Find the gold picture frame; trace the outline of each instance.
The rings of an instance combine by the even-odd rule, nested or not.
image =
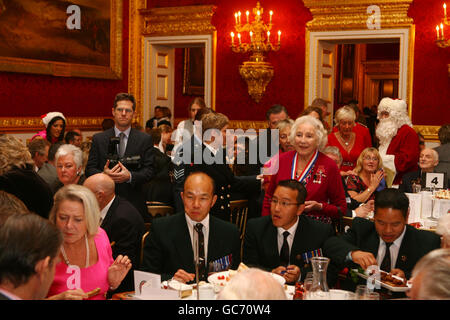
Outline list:
[[[194,47],[192,48],[184,48],[183,73],[183,95],[190,95],[203,96],[204,92],[205,70],[204,71],[205,63],[205,47]]]
[[[12,0],[14,4],[3,9],[0,15],[0,36],[3,40],[0,44],[0,71],[37,74],[43,74],[55,76],[109,79],[122,79],[122,43],[123,5],[122,0],[91,0],[88,7],[85,1],[78,1],[64,2],[56,0],[49,0],[37,2],[30,0]],[[79,28],[69,28],[70,18],[73,14],[78,14],[80,23]],[[74,5],[78,7],[78,12],[68,9]]]

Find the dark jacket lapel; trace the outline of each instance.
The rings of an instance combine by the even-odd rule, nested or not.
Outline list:
[[[181,262],[181,266],[175,266],[178,268],[183,268],[183,265],[186,271],[192,271],[194,264],[194,260],[192,244],[184,212],[178,217],[176,222],[173,227],[176,235],[172,244],[179,256]]]
[[[116,196],[106,214],[106,215],[101,224],[101,227],[104,228],[105,226],[109,226],[111,223],[113,218],[112,216],[113,214],[116,210],[119,204],[119,200],[117,194]]]

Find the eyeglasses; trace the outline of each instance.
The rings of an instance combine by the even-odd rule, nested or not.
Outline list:
[[[378,161],[378,158],[376,157],[364,157],[363,160],[370,161],[370,160],[374,161]]]
[[[271,205],[276,206],[278,204],[279,204],[283,207],[286,208],[290,206],[291,205],[299,205],[299,203],[292,203],[285,201],[280,201],[277,199],[272,198],[272,199],[269,200],[271,204]]]

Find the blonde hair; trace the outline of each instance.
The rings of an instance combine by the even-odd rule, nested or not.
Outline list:
[[[337,126],[341,120],[350,120],[354,122],[356,120],[356,116],[355,112],[351,107],[347,106],[343,106],[336,111],[335,116],[335,122]]]
[[[30,153],[28,149],[21,141],[14,137],[4,134],[0,135],[0,176],[8,172],[14,168],[20,168],[24,169],[28,167],[32,168],[34,164]]]
[[[301,124],[305,124],[306,123],[312,125],[318,138],[318,147],[319,151],[322,151],[325,147],[328,141],[327,135],[327,131],[325,130],[321,121],[309,115],[305,115],[307,116],[302,116],[298,118],[297,118],[292,126],[289,138],[290,142],[294,145],[294,140],[296,133],[297,129]]]
[[[98,229],[100,225],[100,211],[98,203],[96,198],[94,194],[91,190],[86,187],[80,185],[70,184],[59,189],[56,193],[54,197],[54,204],[50,212],[49,219],[52,223],[56,225],[56,213],[59,209],[59,207],[64,200],[78,201],[82,204],[84,208],[84,212],[88,236],[93,236],[97,234]]]
[[[376,148],[370,147],[365,149],[364,149],[359,156],[357,160],[357,163],[355,168],[354,171],[358,174],[362,171],[363,167],[363,159],[368,153],[372,153],[376,155],[378,159],[378,163],[377,170],[383,167],[383,162],[378,150]]]
[[[202,127],[203,135],[207,130],[211,129],[215,129],[220,130],[229,124],[229,120],[227,116],[221,113],[208,113],[202,117]]]

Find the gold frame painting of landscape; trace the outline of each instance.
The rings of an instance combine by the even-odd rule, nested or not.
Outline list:
[[[39,74],[68,77],[80,77],[106,79],[122,79],[122,0],[14,0],[0,0],[0,71]]]

